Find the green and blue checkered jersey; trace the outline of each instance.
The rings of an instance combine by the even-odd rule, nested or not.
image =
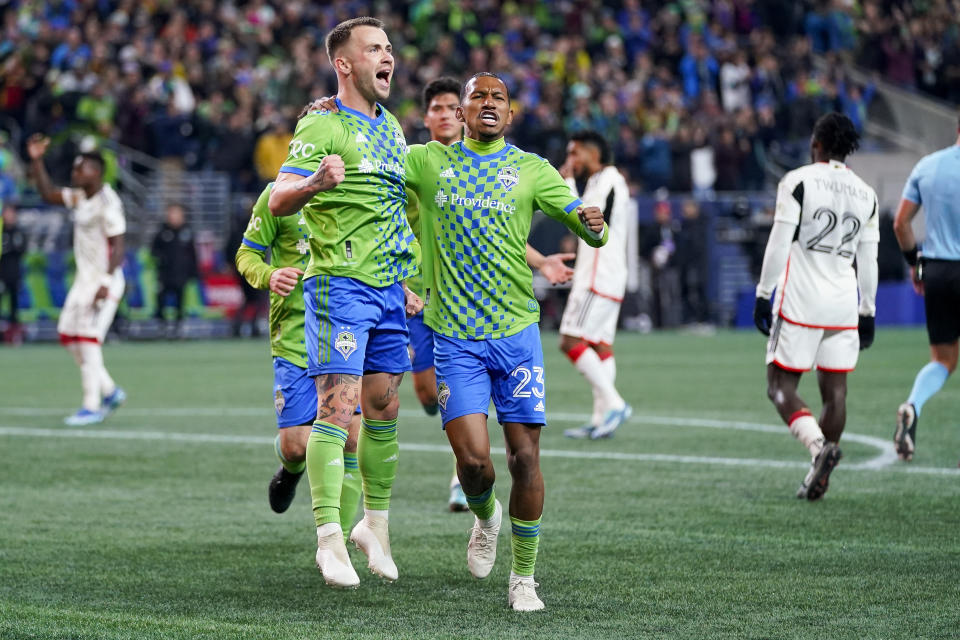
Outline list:
[[[406,142],[401,128],[395,117],[377,104],[378,117],[372,118],[346,107],[337,100],[338,112],[322,110],[309,113],[299,121],[287,157],[279,172],[311,176],[324,156],[335,154],[342,156],[345,166],[345,179],[336,188],[317,194],[302,209],[309,228],[311,256],[304,278],[321,275],[352,277],[374,287],[384,287],[405,279],[418,272],[420,248],[407,221],[404,181]]]
[[[525,247],[535,209],[561,222],[594,247],[606,243],[607,227],[599,237],[588,232],[575,211],[582,204],[558,173],[544,158],[521,150],[501,138],[488,144],[469,139],[447,146],[435,141],[411,147],[407,159],[407,184],[419,197],[422,232],[425,323],[437,332],[448,337],[477,340],[502,338],[515,334],[539,320],[539,307],[533,292],[531,271],[527,265]]]
[[[407,218],[416,239],[420,242],[421,238],[420,212],[419,199],[414,191],[407,189]],[[423,296],[423,283],[422,270],[418,269],[417,273],[409,277],[405,280],[405,284],[409,289],[422,298]],[[422,241],[420,245],[422,249]]]
[[[259,289],[268,289],[271,274],[281,267],[295,267],[305,271],[309,260],[309,233],[302,211],[287,217],[275,217],[269,212],[268,201],[273,182],[263,190],[254,206],[250,220],[236,255],[237,269],[252,286]],[[304,341],[304,318],[305,308],[301,280],[287,298],[271,292],[269,319],[271,342],[271,355],[282,358],[299,367],[307,368],[306,349]],[[268,248],[270,252],[270,265],[265,262],[265,255]]]

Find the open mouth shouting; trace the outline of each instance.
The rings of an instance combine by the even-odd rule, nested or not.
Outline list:
[[[480,123],[486,125],[490,126],[494,126],[498,123],[499,119],[498,115],[495,111],[491,110],[483,110],[480,115],[479,119]]]
[[[384,92],[388,92],[390,88],[390,83],[392,76],[392,68],[389,66],[385,66],[378,70],[375,76],[377,87]]]

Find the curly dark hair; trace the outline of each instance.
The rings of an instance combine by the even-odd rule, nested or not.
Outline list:
[[[850,118],[840,112],[831,112],[820,117],[814,126],[813,139],[819,143],[828,156],[842,161],[859,148],[860,136]]]

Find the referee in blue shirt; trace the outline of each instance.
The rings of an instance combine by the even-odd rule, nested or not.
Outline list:
[[[894,224],[896,237],[910,269],[914,288],[925,300],[926,320],[932,360],[917,373],[910,396],[898,409],[894,441],[899,457],[904,460],[911,460],[914,452],[917,421],[925,402],[941,389],[947,378],[956,368],[958,360],[958,339],[960,335],[960,134],[955,145],[922,158],[914,168],[905,186]],[[920,246],[917,242],[910,224],[922,205],[925,212],[926,237]]]

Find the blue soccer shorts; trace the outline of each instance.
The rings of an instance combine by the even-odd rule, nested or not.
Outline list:
[[[371,286],[352,278],[320,275],[304,280],[305,318],[305,337],[308,360],[308,375],[312,377],[330,373],[339,373],[361,375],[374,372],[401,373],[411,370],[405,309],[405,294],[400,283],[381,288]]]
[[[415,316],[407,319],[407,323],[409,332],[410,346],[412,353],[412,372],[418,373],[434,366],[434,331],[423,322],[423,311]]]
[[[443,424],[462,416],[475,413],[486,414],[492,397],[499,423],[510,422],[545,425],[545,394],[543,357],[538,324],[532,324],[517,334],[501,339],[475,340],[452,338],[436,333],[434,349],[439,403]]]
[[[296,365],[283,358],[273,357],[274,383],[273,392],[278,428],[284,428],[302,425],[310,425],[315,421],[317,412],[317,394],[314,381],[308,374],[307,369]]]

